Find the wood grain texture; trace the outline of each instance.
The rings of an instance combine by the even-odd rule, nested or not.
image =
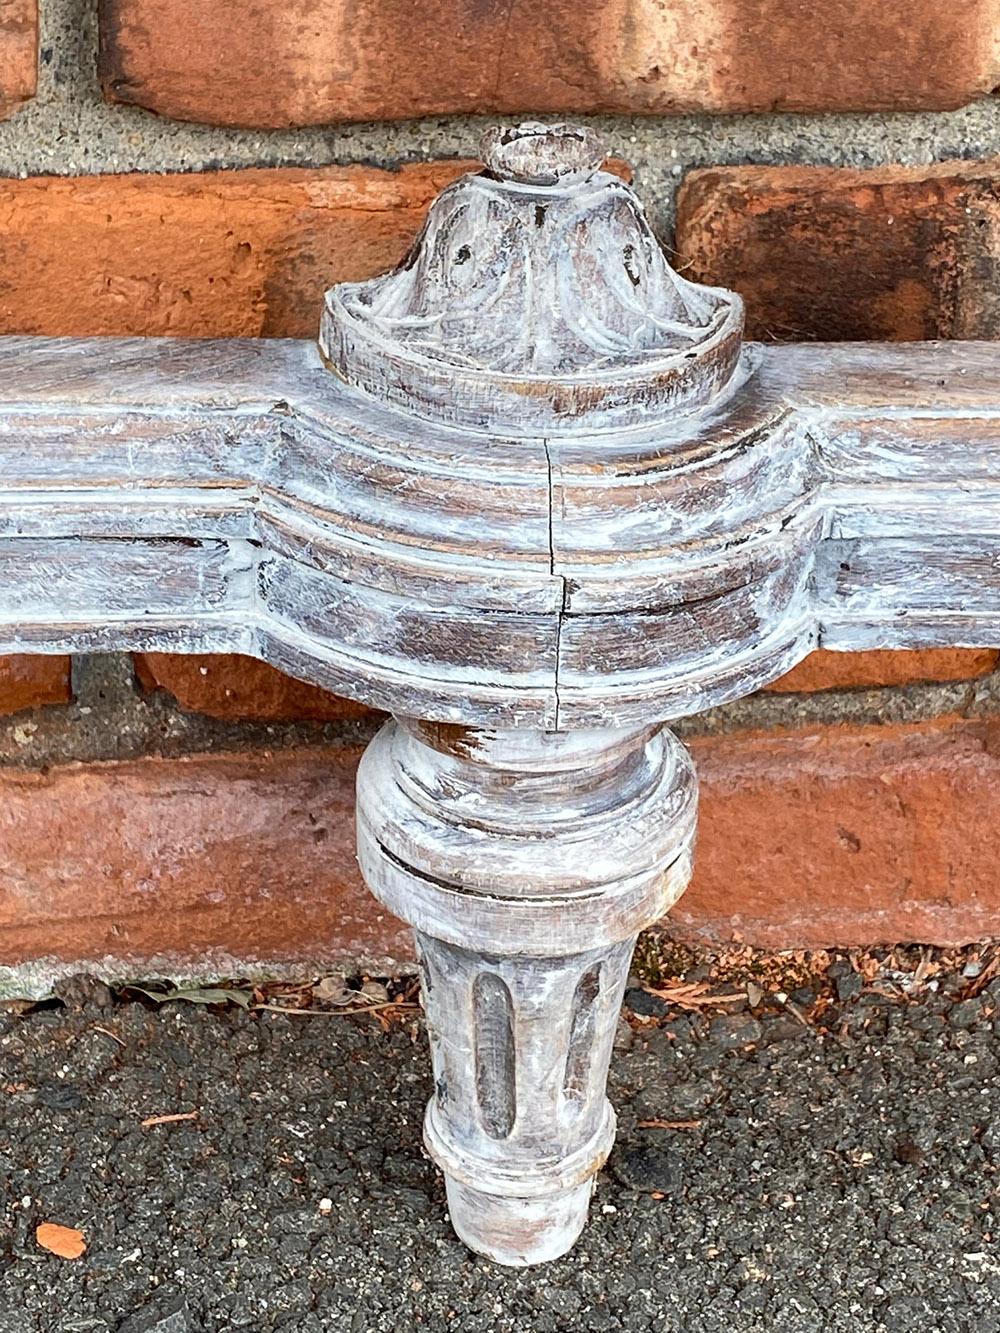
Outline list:
[[[739,298],[679,279],[660,254],[631,187],[600,169],[604,151],[588,130],[530,125],[486,135],[483,172],[453,181],[435,202],[409,258],[389,276],[329,292],[319,348],[298,340],[0,339],[0,624],[3,651],[65,651],[77,648],[246,652],[312,683],[393,713],[472,725],[563,729],[628,726],[703,710],[770,683],[814,648],[975,646],[997,635],[990,553],[1000,531],[1000,361],[994,344],[743,347]]]
[[[425,1119],[426,1148],[445,1171],[452,1222],[469,1246],[499,1262],[518,1266],[554,1258],[570,1247],[585,1222],[593,1178],[611,1147],[616,1119],[604,1093],[612,1043],[636,933],[673,903],[690,878],[696,787],[690,760],[676,739],[654,728],[582,731],[561,735],[512,731],[488,732],[430,724],[390,722],[365,752],[358,778],[358,849],[363,875],[378,899],[416,929],[436,1090]]]
[[[749,347],[735,383],[721,401],[678,422],[570,441],[486,436],[387,408],[333,377],[307,342],[4,339],[0,341],[0,635],[5,651],[61,652],[89,648],[250,652],[291,673],[388,711],[477,724],[558,727],[616,725],[695,712],[769,683],[811,648],[976,646],[996,638],[1000,609],[994,566],[1000,544],[1000,359],[994,344]]]

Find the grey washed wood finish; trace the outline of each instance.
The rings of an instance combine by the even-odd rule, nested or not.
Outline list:
[[[697,790],[689,759],[663,723],[759,689],[813,649],[986,644],[1000,634],[1000,357],[991,343],[764,347],[741,343],[742,305],[734,294],[695,286],[670,271],[628,186],[599,169],[603,153],[588,130],[530,125],[487,136],[484,172],[447,187],[407,262],[392,275],[327,293],[319,342],[0,338],[0,653],[117,649],[242,652],[394,715],[360,766],[358,854],[372,892],[416,928],[437,1087],[427,1116],[426,1145],[445,1172],[454,1226],[473,1248],[503,1263],[528,1264],[563,1254],[584,1224],[592,1181],[614,1137],[604,1085],[618,1007],[636,932],[663,914],[688,883]]]
[[[470,451],[468,435],[376,405],[332,376],[305,342],[26,339],[0,337],[0,638],[4,651],[60,652],[96,648],[244,652],[390,712],[473,725],[567,729],[671,719],[723,702],[770,682],[816,645],[837,649],[987,643],[1000,630],[1000,589],[994,572],[1000,521],[1000,360],[992,343],[747,347],[748,378],[711,409],[654,427],[569,442],[483,436]]]
[[[697,792],[689,759],[680,744],[660,728],[491,732],[431,723],[393,722],[385,727],[364,755],[358,781],[358,853],[364,876],[385,905],[415,925],[436,1088],[425,1119],[425,1143],[445,1173],[452,1221],[459,1235],[474,1249],[503,1263],[523,1264],[556,1258],[571,1245],[585,1221],[593,1178],[611,1147],[616,1119],[604,1091],[613,1037],[636,934],[642,925],[664,914],[687,885]]]

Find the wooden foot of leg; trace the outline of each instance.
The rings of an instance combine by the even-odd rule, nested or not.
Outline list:
[[[358,849],[363,872],[375,896],[416,928],[436,1088],[424,1121],[426,1146],[445,1174],[454,1229],[471,1248],[503,1264],[524,1265],[557,1258],[571,1247],[585,1223],[593,1179],[614,1142],[615,1116],[604,1094],[612,1043],[635,936],[670,907],[688,882],[696,800],[694,776],[683,748],[665,731],[612,729],[564,734],[495,732],[400,721],[388,723],[370,747],[359,772]]]

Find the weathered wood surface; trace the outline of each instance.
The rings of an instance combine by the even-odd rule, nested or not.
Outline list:
[[[451,1217],[460,1235],[476,1250],[509,1265],[556,1258],[570,1247],[585,1222],[593,1179],[613,1142],[615,1118],[604,1091],[619,1007],[637,931],[666,911],[688,882],[697,792],[689,757],[676,740],[653,727],[571,733],[477,732],[451,726],[392,722],[384,728],[363,757],[358,780],[358,850],[365,878],[381,901],[413,924],[417,934],[436,1089],[427,1112],[424,1141],[446,1174]]]
[[[487,132],[482,142],[485,171],[456,181],[439,195],[410,254],[398,269],[372,281],[341,284],[327,292],[320,332],[322,354],[346,382],[430,419],[482,431],[498,428],[520,436],[570,434],[620,429],[699,405],[729,383],[739,358],[743,327],[743,301],[734,293],[689,282],[671,270],[632,190],[616,176],[601,170],[605,150],[593,132],[579,127],[530,125]]]
[[[0,637],[3,651],[185,648],[256,653],[287,671],[391,711],[483,725],[600,726],[679,716],[722,702],[771,681],[818,643],[831,648],[973,644],[991,641],[1000,629],[1000,357],[994,344],[748,348],[734,386],[708,409],[668,423],[574,440],[483,436],[376,404],[329,373],[310,343],[2,339],[0,346]]]

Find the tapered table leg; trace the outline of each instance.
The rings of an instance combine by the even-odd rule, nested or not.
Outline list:
[[[570,1249],[585,1222],[594,1179],[613,1143],[616,1119],[604,1091],[615,1028],[636,934],[669,908],[688,883],[697,788],[687,754],[673,736],[661,729],[605,729],[572,733],[492,732],[401,720],[388,723],[368,748],[358,779],[358,850],[363,873],[375,896],[415,928],[436,1085],[425,1119],[425,1145],[445,1173],[451,1220],[469,1247],[503,1264],[524,1265],[554,1259]]]

